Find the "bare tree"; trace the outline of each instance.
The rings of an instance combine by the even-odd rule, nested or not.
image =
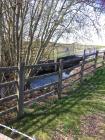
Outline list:
[[[1,57],[2,45],[2,1],[0,1],[0,66],[1,64]]]
[[[4,55],[4,59],[7,63],[7,65],[17,65],[22,61],[24,61],[26,65],[31,64],[35,64],[39,62],[44,56],[43,56],[46,49],[49,45],[50,42],[54,42],[52,44],[54,46],[59,39],[65,32],[77,34],[77,30],[84,28],[85,22],[86,24],[88,23],[84,21],[91,21],[93,27],[94,25],[95,27],[95,22],[86,11],[88,11],[90,6],[91,7],[96,8],[97,4],[93,1],[71,0],[72,1],[66,0],[2,0],[1,5],[2,3],[2,10],[1,14],[4,20],[0,20],[3,30],[3,45],[2,47],[4,51],[3,54]],[[34,51],[34,60],[32,57],[33,49]],[[88,8],[85,7],[88,6]]]

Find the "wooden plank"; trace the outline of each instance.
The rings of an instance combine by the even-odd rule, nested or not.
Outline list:
[[[98,58],[103,58],[103,55],[101,54],[102,55],[98,55]]]
[[[0,140],[14,140],[10,138],[5,135],[0,133]]]
[[[86,55],[85,57],[86,50],[84,50],[84,54],[82,63],[81,67],[80,76],[80,81],[82,85],[83,79],[83,75],[84,77],[83,73],[84,75],[84,69],[85,61]]]
[[[96,61],[95,60],[95,58],[89,58],[87,61],[86,59],[84,64],[88,64],[88,63]]]
[[[33,65],[27,65],[26,64],[25,69],[29,69],[41,67],[45,67],[54,66],[59,64],[59,62],[55,62],[57,63],[46,63]]]
[[[94,66],[94,74],[96,71],[97,62],[98,56],[98,51],[96,51],[95,59]]]
[[[0,104],[7,101],[17,98],[17,94],[9,96],[2,98],[0,98]]]
[[[4,111],[2,111],[0,112],[0,116],[2,116],[8,113],[12,112],[17,111],[17,106],[13,106],[15,107],[12,107]]]
[[[10,67],[0,67],[0,72],[3,72],[14,71],[18,70],[18,67],[12,66]]]
[[[36,102],[44,99],[54,94],[55,90],[52,91],[43,95],[37,97],[28,101],[24,102],[24,104],[25,106],[30,105],[31,105]]]
[[[68,86],[72,86],[76,83],[80,81],[80,78],[77,79],[69,84],[66,85],[61,88],[64,89],[68,87]]]
[[[34,137],[33,138],[17,130],[13,128],[11,128],[5,125],[1,124],[0,123],[0,127],[2,127],[8,130],[9,130],[15,134],[18,134],[24,137],[24,139],[35,140],[37,139]]]
[[[97,69],[99,69],[103,67],[102,65],[98,66],[97,65]]]
[[[101,66],[103,61],[99,61],[101,62],[97,62],[97,65],[101,64]]]
[[[63,79],[62,81],[64,81],[77,75],[81,73],[80,72],[76,72],[78,73],[75,73]]]
[[[102,63],[104,67],[105,64],[105,53],[104,51],[103,58],[103,62]]]
[[[94,64],[86,68],[84,68],[84,72],[85,71],[95,66],[94,65]]]
[[[85,53],[85,59],[87,59],[89,57],[96,55],[96,51],[95,53],[93,53],[86,55]]]
[[[62,98],[61,97],[62,91],[62,77],[63,71],[62,73],[63,69],[63,64],[61,59],[60,61],[59,68],[58,81],[58,99]]]
[[[94,72],[94,70],[92,70],[86,73],[84,73],[84,77],[88,76],[87,75],[95,73]]]
[[[10,82],[0,83],[0,88],[3,87],[9,86],[17,84],[17,81],[8,81]]]
[[[99,54],[103,54],[105,52],[103,51],[99,51]]]

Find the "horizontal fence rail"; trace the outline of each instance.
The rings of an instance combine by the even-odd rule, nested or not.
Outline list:
[[[35,68],[33,69],[40,67],[45,67],[54,66],[59,64],[59,62],[55,62],[57,63],[46,63],[42,64],[30,65],[26,65],[25,67],[26,69],[30,69]]]
[[[5,125],[1,124],[0,123],[0,127],[4,128],[11,131],[12,133],[21,135],[25,138],[28,138],[30,140],[36,140],[36,138],[34,136],[33,138],[17,130],[13,128],[11,128]]]
[[[4,103],[12,101],[12,99],[17,104],[13,106],[4,110],[1,110],[0,112],[0,116],[2,116],[8,113],[16,111],[17,112],[17,116],[19,117],[23,116],[24,112],[24,107],[31,105],[36,102],[44,99],[55,94],[57,95],[59,99],[61,98],[63,90],[64,89],[71,86],[76,83],[78,82],[82,83],[84,79],[85,76],[90,73],[95,73],[96,69],[100,68],[100,67],[104,66],[105,58],[105,52],[100,52],[96,51],[96,52],[90,54],[86,54],[86,51],[84,51],[84,54],[82,58],[76,58],[69,60],[65,60],[67,61],[60,60],[59,62],[53,63],[48,63],[33,65],[28,65],[28,66],[23,63],[21,63],[18,67],[12,66],[14,67],[0,67],[0,73],[5,72],[16,72],[17,76],[16,75],[16,80],[5,82],[0,83],[0,95],[4,89],[8,87],[16,85],[16,93],[12,95],[10,95],[3,97],[0,98],[0,103],[1,105]],[[39,86],[35,88],[25,89],[25,85],[27,82],[31,82],[33,80],[37,80],[47,78],[53,76],[53,75],[57,76],[56,80],[49,83],[42,85],[44,86]],[[53,67],[57,67],[56,71],[51,73],[40,75],[34,75],[26,77],[25,74],[25,72],[33,69],[37,69],[36,70],[41,67],[46,68]],[[43,89],[43,91],[42,95],[37,96],[30,98],[26,100],[25,98],[29,95],[35,95],[37,91],[42,91]],[[64,65],[67,65],[76,62],[76,61],[80,62],[78,64],[76,63],[75,65],[68,68],[64,68]],[[63,75],[66,71],[67,72],[71,74],[69,76],[64,78]],[[63,81],[68,81],[72,82],[65,85],[64,85]],[[72,81],[73,77],[77,77],[76,76],[78,77]],[[43,88],[44,89],[48,89],[48,90],[44,92]]]
[[[8,81],[10,82],[0,83],[0,88],[3,87],[9,86],[13,85],[17,83],[17,81]]]
[[[12,107],[4,111],[2,111],[0,112],[0,116],[7,114],[11,112],[13,112],[17,110],[17,107],[15,106],[13,107]]]
[[[51,96],[49,95],[54,95],[55,91],[51,91],[51,92],[45,94],[32,99],[28,101],[24,102],[25,107],[26,106],[29,105],[27,106],[31,105],[36,101],[40,101],[42,99],[46,99],[44,98]]]
[[[5,102],[9,100],[16,99],[17,98],[17,94],[13,95],[11,95],[4,98],[1,98],[0,100],[0,104],[4,102],[5,100]]]
[[[3,72],[16,71],[18,70],[18,67],[13,66],[11,67],[0,67],[0,72],[2,72],[3,70]]]

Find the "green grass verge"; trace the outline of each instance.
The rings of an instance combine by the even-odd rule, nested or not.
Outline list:
[[[75,137],[75,139],[79,139],[77,138],[81,137],[80,140],[91,139],[85,137],[85,138],[80,136],[80,120],[81,116],[84,116],[89,114],[104,113],[105,113],[105,69],[101,69],[100,71],[99,69],[93,77],[88,78],[88,80],[85,80],[83,85],[81,86],[75,91],[68,93],[71,96],[64,97],[63,99],[50,102],[46,103],[42,106],[33,105],[29,112],[25,114],[25,117],[20,120],[18,120],[13,124],[9,125],[31,136],[35,135],[39,140],[51,140],[55,132],[55,130],[60,130],[65,135],[71,131]]]

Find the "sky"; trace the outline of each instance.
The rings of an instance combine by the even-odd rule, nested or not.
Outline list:
[[[104,31],[100,31],[100,35],[96,35],[98,34],[93,32],[93,34],[92,32],[89,39],[75,39],[72,37],[66,37],[68,38],[64,37],[66,38],[61,38],[59,41],[59,43],[70,44],[76,42],[86,45],[100,45],[105,46],[105,32]],[[91,28],[89,32],[92,31]]]
[[[85,28],[87,31],[87,39],[86,39],[81,36],[82,32],[83,31],[77,33],[80,34],[80,37],[75,38],[73,37],[75,36],[71,35],[66,36],[65,34],[65,37],[60,39],[59,42],[61,43],[65,43],[69,44],[75,42],[81,43],[87,45],[85,44],[90,45],[103,45],[101,46],[105,45],[105,15],[103,14],[100,19],[100,24],[98,28],[99,33],[97,34],[96,30],[95,29],[91,27],[87,27],[87,29]],[[85,36],[84,34],[83,36]]]
[[[65,43],[69,44],[75,42],[76,42],[89,45],[103,45],[101,46],[105,45],[105,12],[103,12],[100,17],[97,25],[98,33],[98,35],[96,29],[93,27],[85,27],[86,33],[86,35],[82,32],[84,32],[83,30],[79,31],[78,30],[77,37],[74,37],[74,35],[71,35],[71,34],[67,36],[65,34],[65,37],[60,39],[59,42],[61,43]],[[105,0],[97,0],[97,2],[101,2],[103,6],[105,4]],[[93,15],[95,14],[91,13],[93,17],[95,16]],[[78,36],[79,34],[79,38]],[[84,37],[86,36],[86,38]]]

